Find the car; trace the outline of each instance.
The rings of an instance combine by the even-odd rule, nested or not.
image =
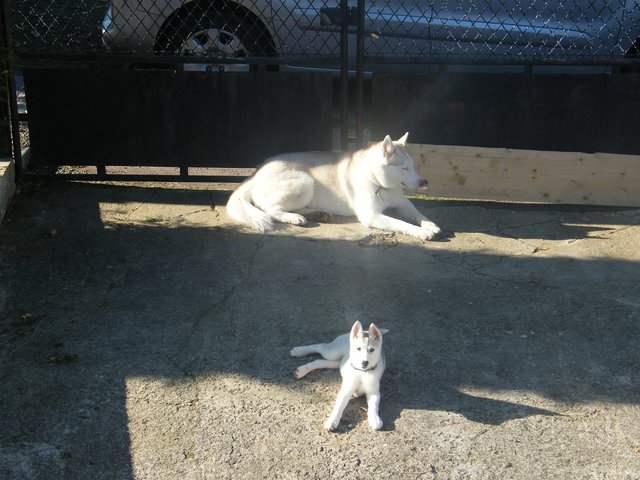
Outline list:
[[[429,2],[379,1],[365,1],[365,45],[368,65],[398,63],[425,65],[430,62],[502,63],[547,62],[551,59],[579,60],[608,59],[637,54],[640,35],[640,3],[632,1],[575,0],[562,2],[554,0],[537,0],[530,2],[481,0],[452,2],[447,0],[434,0]],[[335,21],[337,2],[309,0],[192,0],[111,0],[102,23],[102,41],[109,50],[118,52],[168,54],[183,56],[204,56],[212,62],[192,64],[190,68],[223,71],[243,71],[251,68],[243,59],[260,57],[289,60],[289,69],[311,64],[316,68],[332,68],[340,51],[340,28]],[[354,9],[349,10],[351,62],[355,55]]]

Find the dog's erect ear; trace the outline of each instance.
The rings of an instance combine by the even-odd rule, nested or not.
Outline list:
[[[399,143],[404,146],[406,146],[407,140],[409,133],[410,132],[406,132],[403,137],[401,137],[398,141],[397,139],[397,143]]]
[[[351,340],[362,336],[363,329],[361,323],[358,321],[356,321],[353,326],[351,330],[350,336]]]
[[[382,339],[382,333],[374,323],[371,323],[368,332],[370,337],[378,341]]]
[[[387,135],[382,142],[383,150],[385,157],[390,155],[394,153],[395,149],[395,147],[393,141],[389,135]]]

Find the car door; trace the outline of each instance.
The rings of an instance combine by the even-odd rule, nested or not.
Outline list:
[[[558,56],[608,55],[615,46],[624,8],[624,0],[614,1],[584,0],[536,0],[529,2],[505,0],[434,0],[429,3],[432,10],[431,30],[432,50],[433,56],[456,58],[531,59]]]
[[[383,61],[394,60],[403,62],[426,57],[430,54],[430,35],[431,11],[427,2],[411,2],[399,0],[371,0],[365,2],[365,50],[369,63],[374,63],[378,60]]]

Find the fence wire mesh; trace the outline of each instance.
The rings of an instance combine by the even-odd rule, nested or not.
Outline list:
[[[386,57],[418,61],[422,59],[479,60],[518,61],[522,60],[543,61],[550,59],[601,59],[626,57],[636,53],[639,30],[640,6],[639,2],[582,0],[557,1],[545,0],[525,2],[501,0],[483,0],[437,1],[429,2],[425,8],[418,2],[399,1],[395,2],[374,0],[367,2],[368,32],[365,48],[369,57]]]
[[[223,61],[274,59],[285,61],[338,59],[340,54],[340,21],[348,21],[351,39],[356,35],[354,0],[349,3],[350,11],[340,11],[338,1],[291,0],[287,1],[251,0],[16,0],[11,2],[11,27],[15,50],[18,55],[87,55],[96,57],[126,55],[166,55]],[[364,41],[366,61],[383,63],[472,62],[504,63],[562,61],[605,62],[638,56],[640,32],[640,2],[627,0],[608,1],[590,0],[536,0],[527,2],[503,0],[435,0],[431,1],[369,0],[364,2]],[[355,40],[351,40],[351,53],[355,58]]]

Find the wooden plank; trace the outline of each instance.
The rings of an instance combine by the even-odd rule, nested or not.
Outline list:
[[[624,206],[640,207],[640,155],[626,155],[601,153],[589,154],[574,152],[561,152],[472,147],[409,144],[408,148],[416,160],[416,169],[429,183],[429,195],[440,197],[501,201]]]

